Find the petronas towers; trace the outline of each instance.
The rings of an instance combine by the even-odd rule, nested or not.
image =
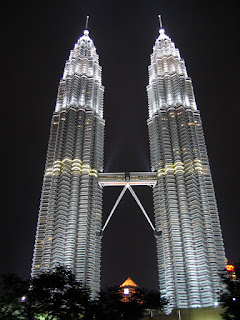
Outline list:
[[[181,308],[209,307],[217,304],[220,286],[219,272],[225,267],[225,255],[214,191],[202,127],[200,114],[197,108],[191,80],[188,76],[185,64],[174,44],[161,26],[159,36],[154,45],[149,68],[149,83],[147,87],[149,116],[148,122],[152,173],[112,174],[104,176],[103,168],[104,130],[105,122],[103,118],[103,97],[104,89],[101,78],[101,68],[94,44],[87,29],[76,43],[65,65],[63,76],[59,84],[56,107],[53,113],[37,228],[32,268],[32,276],[36,276],[39,272],[50,270],[59,264],[71,269],[79,280],[91,288],[94,297],[100,289],[101,248],[102,226],[102,191],[108,180],[117,184],[122,178],[132,194],[131,176],[143,186],[150,177],[152,182],[155,218],[155,234],[156,238],[159,282],[161,294],[170,300],[168,310],[176,307]]]

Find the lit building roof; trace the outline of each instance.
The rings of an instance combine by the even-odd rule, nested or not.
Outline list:
[[[133,282],[129,276],[126,281],[122,283],[124,284],[120,285],[120,287],[124,287],[128,286],[133,287],[138,287],[138,286],[134,281]]]

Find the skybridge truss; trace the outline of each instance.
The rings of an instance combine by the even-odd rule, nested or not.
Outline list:
[[[117,207],[124,195],[127,190],[129,190],[131,194],[137,203],[144,215],[152,229],[155,233],[155,228],[152,223],[149,217],[140,200],[134,191],[132,186],[148,186],[153,187],[157,181],[157,177],[156,173],[152,172],[126,172],[122,173],[99,173],[99,183],[101,187],[118,186],[124,186],[116,201],[103,227],[102,232],[105,230],[109,222]]]

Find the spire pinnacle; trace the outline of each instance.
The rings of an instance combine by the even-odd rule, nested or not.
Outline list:
[[[158,15],[160,28],[161,30],[163,28],[162,23],[161,15]]]
[[[88,24],[89,16],[87,14],[86,19],[85,30],[88,30]]]
[[[89,16],[86,16],[86,21],[85,28],[83,32],[85,36],[88,36],[89,34],[88,28],[88,24]]]

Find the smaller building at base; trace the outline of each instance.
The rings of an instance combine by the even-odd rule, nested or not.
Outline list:
[[[160,320],[213,320],[222,320],[221,314],[223,314],[224,310],[224,309],[218,306],[218,307],[195,308],[178,309],[176,308],[172,310],[171,314],[167,315],[159,312],[153,312],[152,315],[151,319]],[[149,319],[149,315],[147,315],[142,319],[145,320]]]
[[[122,299],[123,302],[127,302],[131,299],[132,295],[136,292],[136,288],[138,288],[138,286],[134,281],[133,282],[129,276],[126,281],[125,281],[120,285],[120,289],[119,291],[123,298]]]

